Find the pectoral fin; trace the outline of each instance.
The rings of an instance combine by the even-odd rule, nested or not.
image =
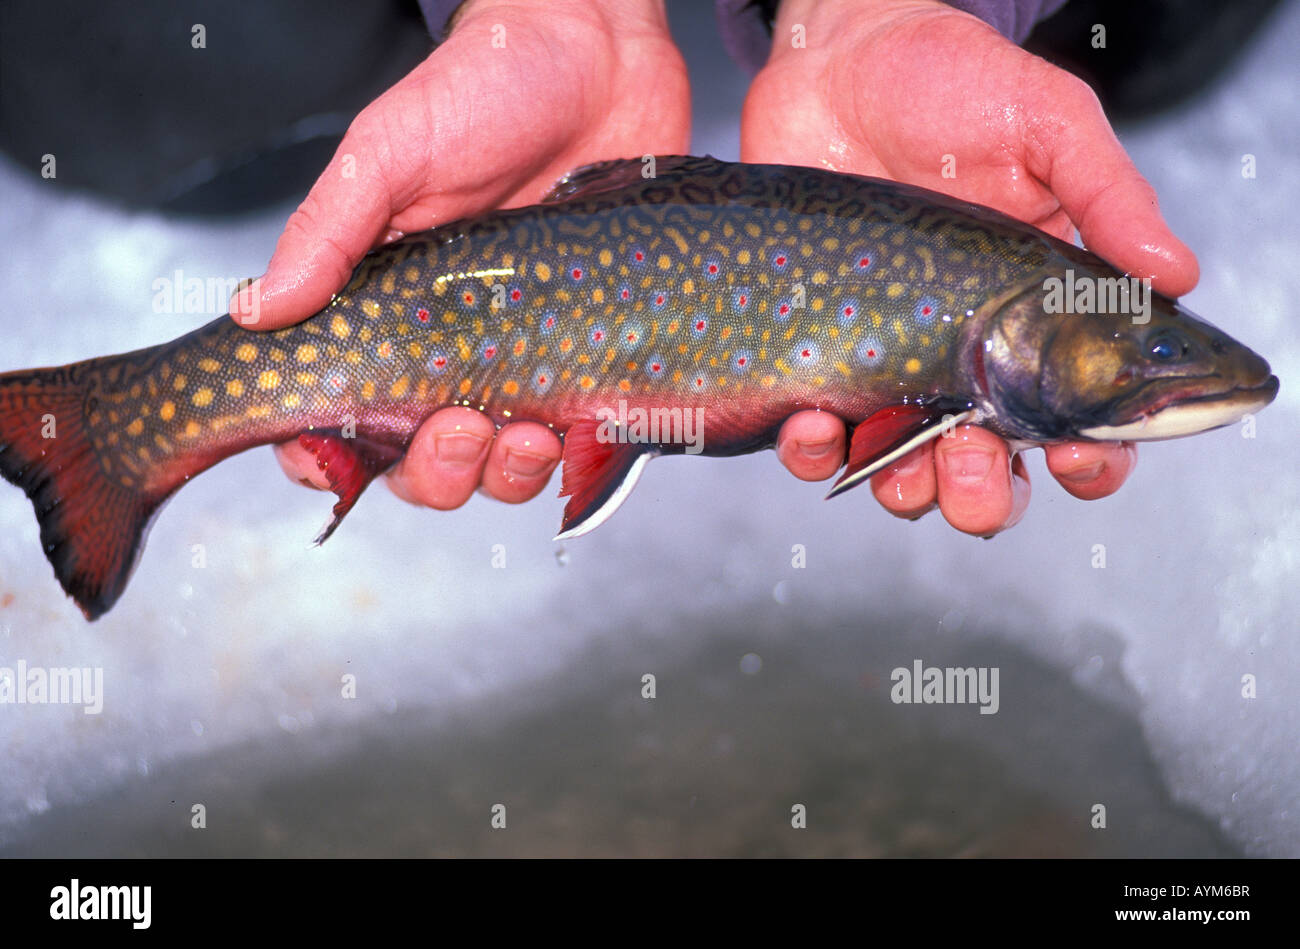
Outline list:
[[[554,539],[559,540],[580,536],[593,530],[610,517],[632,491],[647,461],[657,453],[650,445],[623,442],[597,437],[604,423],[593,419],[584,419],[570,427],[564,438],[562,482],[561,497],[569,497],[562,520],[561,531]]]
[[[902,405],[890,406],[875,413],[856,427],[851,440],[847,467],[828,494],[827,499],[843,493],[930,440],[942,436],[945,431],[975,419],[976,411],[963,403],[941,401],[926,405]]]

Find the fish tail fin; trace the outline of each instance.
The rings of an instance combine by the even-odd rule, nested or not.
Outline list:
[[[153,515],[171,493],[132,488],[106,474],[90,436],[85,418],[89,384],[80,371],[86,364],[0,374],[0,475],[25,491],[35,508],[42,545],[60,584],[90,621],[99,617],[118,600],[131,574]]]

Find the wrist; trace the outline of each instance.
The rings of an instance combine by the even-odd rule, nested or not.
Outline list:
[[[848,38],[859,37],[914,18],[938,15],[967,16],[941,0],[781,0],[773,27],[772,60],[841,42]],[[796,45],[797,39],[803,46]]]
[[[486,23],[490,25],[500,22],[507,26],[511,21],[546,22],[558,21],[583,22],[600,27],[617,37],[623,33],[651,31],[669,33],[664,0],[467,0],[456,9],[448,23],[447,30],[448,36],[467,27],[479,27]]]

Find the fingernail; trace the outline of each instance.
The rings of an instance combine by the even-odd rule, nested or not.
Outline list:
[[[889,469],[891,475],[896,476],[909,475],[921,469],[923,459],[923,455],[917,451],[909,454]]]
[[[952,479],[969,484],[982,482],[987,479],[992,467],[995,455],[992,450],[970,446],[950,449],[943,453],[947,473]]]
[[[1079,484],[1093,482],[1102,474],[1106,466],[1105,461],[1100,461],[1093,464],[1081,466],[1061,473],[1057,476],[1066,481]]]
[[[520,477],[537,477],[546,472],[553,464],[552,459],[544,455],[509,447],[506,452],[504,466],[508,474]]]
[[[452,469],[469,467],[478,463],[487,447],[488,440],[468,432],[452,432],[438,435],[435,440],[435,458],[441,466]]]
[[[837,439],[832,438],[827,440],[815,441],[806,441],[800,440],[796,442],[798,450],[807,457],[812,458],[821,457],[828,453],[832,446],[836,444]]]
[[[240,285],[230,303],[230,314],[235,317],[240,324],[247,326],[256,325],[260,320],[260,278],[246,280]]]

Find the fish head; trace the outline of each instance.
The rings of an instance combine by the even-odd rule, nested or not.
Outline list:
[[[984,327],[977,349],[983,387],[1004,435],[1040,442],[1079,438],[1101,441],[1171,439],[1226,426],[1268,405],[1278,393],[1279,381],[1261,356],[1168,297],[1147,291],[1148,307],[1123,313],[1048,313],[1042,286],[1024,291],[999,307]]]

